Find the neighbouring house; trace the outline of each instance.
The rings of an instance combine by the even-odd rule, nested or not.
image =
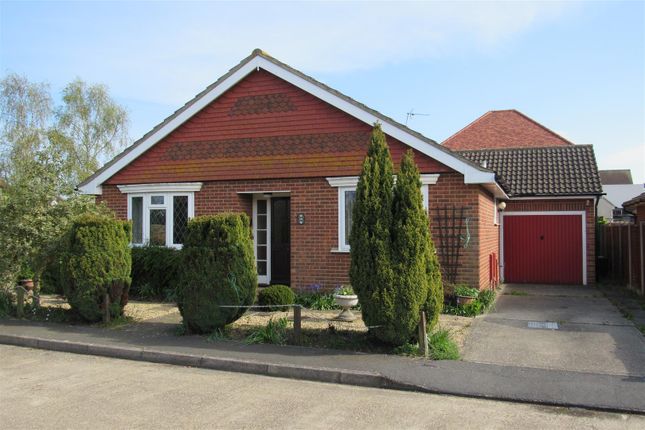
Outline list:
[[[505,282],[567,284],[593,284],[595,280],[595,240],[596,204],[602,193],[593,147],[586,145],[575,145],[516,110],[490,111],[446,140],[443,145],[458,152],[462,156],[496,172],[498,181],[509,197],[505,202],[505,209],[500,214],[500,273]]]
[[[638,195],[644,191],[644,184],[634,184],[632,178],[630,169],[622,169],[620,170],[603,170],[599,171],[602,187],[605,194],[601,199],[598,206],[598,215],[611,222],[632,222],[633,216],[629,212],[624,210],[622,203]]]
[[[404,152],[412,148],[421,173],[423,200],[431,219],[431,228],[445,280],[485,289],[496,282],[500,243],[498,202],[507,201],[522,210],[526,203],[508,194],[513,188],[491,169],[441,145],[294,69],[257,49],[252,54],[78,186],[80,190],[113,209],[119,218],[133,220],[133,245],[153,244],[178,247],[182,244],[188,219],[195,216],[234,211],[247,213],[251,219],[258,276],[261,284],[285,283],[299,289],[314,285],[330,288],[349,282],[350,249],[348,241],[356,186],[373,124],[380,122],[396,165]],[[577,189],[567,211],[593,214],[593,202],[589,210]],[[581,240],[593,240],[592,219],[582,215]],[[569,281],[576,283],[593,282],[593,264],[585,264],[580,277]],[[589,173],[597,176],[594,162]],[[586,255],[593,261],[593,252]]]

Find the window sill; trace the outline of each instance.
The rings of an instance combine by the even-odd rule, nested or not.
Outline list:
[[[350,250],[348,249],[342,249],[332,248],[330,252],[332,253],[339,254],[349,254],[350,252]]]

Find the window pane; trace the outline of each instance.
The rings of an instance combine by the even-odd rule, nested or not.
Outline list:
[[[188,218],[188,196],[173,196],[173,214],[174,218],[173,223],[173,244],[183,244],[187,228]]]
[[[150,209],[150,245],[157,245],[166,246],[166,209]]]
[[[151,204],[156,205],[163,205],[164,203],[164,197],[163,195],[161,196],[151,196]]]
[[[265,245],[258,245],[257,248],[257,260],[266,260],[267,258],[267,246]]]
[[[257,231],[257,236],[256,240],[257,244],[263,244],[261,245],[267,244],[267,232],[265,231]]]
[[[135,244],[143,244],[143,224],[142,226],[143,218],[143,197],[133,197],[131,200],[131,209],[133,229],[133,235],[132,242]]]
[[[257,218],[257,229],[266,229],[267,227],[267,219],[266,215],[258,215]]]
[[[267,201],[265,200],[258,200],[257,203],[257,214],[266,214],[267,212]]]
[[[352,215],[355,199],[355,191],[344,191],[345,201],[345,245],[349,245],[349,239],[351,231],[352,221]]]
[[[263,276],[267,274],[267,263],[258,261],[257,264],[257,269],[258,275]]]

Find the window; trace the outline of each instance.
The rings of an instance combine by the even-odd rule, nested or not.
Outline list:
[[[355,199],[355,193],[356,195],[355,187],[343,187],[339,189],[339,250],[349,250],[349,239],[351,231],[352,221],[352,216]]]
[[[352,214],[355,201],[356,187],[358,181],[358,177],[341,177],[339,178],[327,178],[328,183],[333,187],[338,187],[338,248],[331,251],[336,252],[349,252],[350,249],[349,240],[352,224]],[[433,174],[429,175],[421,175],[422,184],[421,189],[424,207],[428,209],[428,199],[429,197],[428,184],[435,184],[439,176],[438,174]]]
[[[166,183],[164,184],[121,185],[117,186],[121,192],[128,195],[128,200],[127,214],[133,225],[132,232],[132,245],[143,245],[147,244],[172,247],[181,247],[185,238],[188,220],[194,216],[194,192],[201,190],[202,183]]]

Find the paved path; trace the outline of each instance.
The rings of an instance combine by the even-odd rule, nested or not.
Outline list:
[[[138,362],[6,346],[0,346],[0,426],[7,429],[56,428],[81,428],[104,429],[127,428],[252,428],[265,429],[278,428],[317,429],[340,428],[388,429],[445,428],[466,429],[511,428],[533,429],[552,428],[581,429],[591,428],[628,430],[645,428],[645,417],[584,410],[521,404],[466,398],[338,385]]]
[[[474,363],[462,361],[434,361],[389,355],[369,354],[288,346],[262,345],[247,345],[239,342],[219,341],[210,342],[199,336],[174,336],[171,328],[139,331],[102,329],[94,327],[36,323],[16,320],[0,320],[0,343],[79,353],[215,369],[363,386],[391,388],[554,405],[573,406],[619,411],[639,411],[645,413],[645,378]]]
[[[494,311],[475,320],[466,341],[463,357],[465,361],[501,365],[618,375],[637,378],[645,376],[645,339],[632,323],[623,317],[598,289],[580,286],[509,285],[504,286],[503,294],[499,297]],[[528,328],[528,322],[557,322],[558,330]]]

